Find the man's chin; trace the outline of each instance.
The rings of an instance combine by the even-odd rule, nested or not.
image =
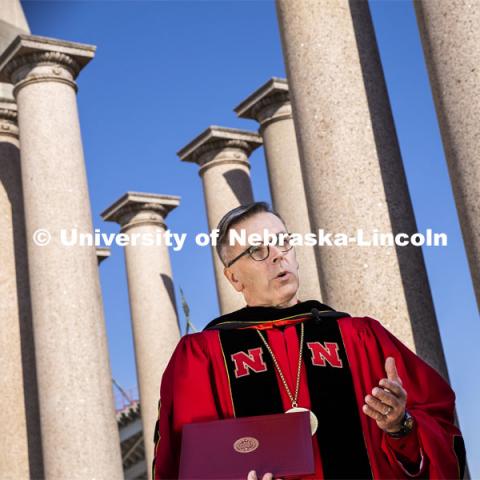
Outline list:
[[[294,305],[298,302],[297,297],[298,288],[291,288],[290,291],[282,292],[282,295],[279,295],[276,300],[275,304],[279,307],[286,307]]]

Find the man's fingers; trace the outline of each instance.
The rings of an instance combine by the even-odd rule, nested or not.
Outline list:
[[[383,389],[379,387],[375,387],[372,391],[372,395],[379,400],[387,405],[394,407],[400,404],[398,403],[404,401],[403,397],[402,399],[397,398],[396,396],[391,393],[386,391]]]
[[[391,413],[394,409],[398,407],[398,402],[395,402],[395,404],[389,404],[385,403],[370,395],[365,396],[365,401],[367,405],[378,412],[383,415],[387,415],[387,413]]]
[[[398,382],[386,379],[381,379],[379,383],[380,386],[388,390],[394,394],[396,396],[403,399],[405,396],[406,398],[406,392],[403,388]]]
[[[380,422],[384,422],[386,419],[386,417],[371,407],[365,404],[362,409],[364,413],[373,419]]]
[[[392,357],[387,357],[386,361],[385,362],[385,370],[387,374],[388,379],[394,381],[398,381],[401,385],[401,381],[399,378],[394,358]]]
[[[263,476],[262,480],[273,480],[273,476],[272,473],[267,473]]]

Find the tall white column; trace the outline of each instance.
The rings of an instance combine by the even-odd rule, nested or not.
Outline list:
[[[39,478],[43,476],[42,466],[40,428],[38,417],[38,402],[28,271],[21,178],[16,104],[0,87],[0,295],[0,363],[1,367],[0,384],[0,452],[0,479]]]
[[[0,81],[12,81],[17,104],[21,151],[21,163],[34,333],[45,477],[51,479],[122,478],[122,470],[118,431],[115,419],[114,403],[95,247],[65,245],[60,239],[62,229],[71,230],[91,234],[93,229],[75,93],[76,89],[75,76],[93,58],[95,47],[40,37],[20,35],[0,57]],[[38,229],[47,230],[41,235],[33,236]],[[50,234],[50,242],[44,242]]]
[[[333,234],[342,233],[354,238],[358,229],[363,230],[364,240],[373,241],[374,232],[413,235],[417,229],[399,148],[371,18],[368,3],[343,0],[277,0],[277,8],[290,89],[295,123],[310,216],[314,230],[322,229]],[[321,273],[323,300],[339,310],[376,317],[397,336],[445,376],[447,371],[421,248],[413,246],[360,246],[358,242],[343,246],[324,246],[317,249]]]
[[[177,153],[181,160],[198,164],[200,168],[199,173],[202,179],[208,220],[209,230],[215,229],[223,216],[233,208],[253,202],[253,195],[250,177],[249,155],[262,144],[261,137],[256,133],[242,130],[211,126],[203,132]],[[242,295],[235,291],[223,274],[224,267],[213,247],[212,252],[214,263],[217,292],[220,308],[222,314],[228,313],[244,307],[245,303]]]
[[[179,205],[180,197],[147,193],[128,192],[102,213],[103,220],[120,223],[121,231],[130,237],[125,247],[125,255],[129,295],[139,389],[144,442],[149,476],[153,459],[154,429],[158,414],[158,405],[161,377],[180,336],[179,331],[171,266],[167,245],[165,220],[170,211]]]
[[[312,231],[309,218],[304,186],[297,144],[287,81],[280,78],[272,78],[254,92],[234,109],[239,117],[256,120],[260,125],[259,133],[262,135],[267,163],[269,180],[273,206],[286,223],[290,232],[298,233],[303,235]],[[298,296],[302,299],[314,299],[321,300],[321,292],[315,252],[313,246],[297,246],[296,254],[299,265],[300,288]]]
[[[478,1],[466,0],[418,0],[414,2],[429,75],[445,153],[464,240],[478,306],[480,306],[480,147],[479,122],[480,102],[480,79],[478,74],[480,55],[480,10]]]

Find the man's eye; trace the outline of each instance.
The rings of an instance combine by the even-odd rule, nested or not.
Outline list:
[[[251,252],[249,253],[254,253],[259,251],[261,248],[261,246],[251,246],[249,250]]]
[[[278,236],[277,234],[276,241],[277,241],[276,245],[281,246],[288,246],[290,241],[290,235],[288,234],[279,234]]]

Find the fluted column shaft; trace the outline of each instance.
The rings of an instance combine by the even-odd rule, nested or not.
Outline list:
[[[254,119],[259,122],[264,147],[273,206],[286,223],[290,232],[305,234],[311,232],[311,227],[309,218],[304,186],[287,83],[284,79],[273,78],[261,87],[238,106],[235,110],[240,117]],[[310,246],[298,246],[295,251],[299,265],[299,275],[300,281],[299,298],[304,299],[316,299],[321,300],[321,292],[314,248]]]
[[[445,153],[464,240],[478,305],[480,306],[480,139],[479,133],[480,81],[478,72],[480,57],[480,9],[477,1],[465,0],[420,0],[414,2],[437,114]]]
[[[12,81],[17,102],[20,133],[22,173],[37,370],[45,477],[78,479],[93,478],[106,479],[121,478],[122,472],[118,431],[115,419],[113,395],[95,247],[65,246],[60,242],[60,230],[77,228],[80,233],[92,233],[93,229],[75,93],[75,77],[83,66],[93,57],[94,47],[23,35],[16,39],[0,59],[0,71]],[[52,237],[50,243],[42,247],[32,241],[36,229],[47,229]]]
[[[223,216],[230,210],[236,207],[253,202],[253,195],[250,177],[249,154],[261,144],[261,139],[257,134],[239,130],[216,127],[210,127],[198,137],[178,153],[182,160],[195,162],[200,166],[199,175],[202,177],[209,229],[214,230]],[[213,247],[212,251],[214,263],[217,292],[220,308],[222,315],[245,307],[245,302],[242,295],[235,291],[223,274],[224,267]]]
[[[154,429],[158,414],[158,405],[161,377],[180,336],[175,301],[174,287],[168,249],[164,241],[156,241],[162,239],[166,230],[165,219],[168,213],[179,204],[179,197],[149,194],[127,193],[101,215],[105,220],[118,222],[122,227],[121,231],[128,235],[130,239],[138,238],[137,244],[129,243],[125,246],[125,255],[129,296],[139,390],[144,441],[149,476],[153,459]]]
[[[368,2],[351,2],[344,0],[303,1],[277,0],[278,13],[292,102],[310,216],[314,230],[324,229],[328,232],[351,235],[361,228],[369,238],[375,229],[383,233],[405,233],[410,236],[417,231],[376,42]],[[357,315],[375,316],[399,338],[446,376],[447,372],[430,290],[421,249],[413,246],[395,247],[360,246],[352,244],[345,247],[325,246],[317,249],[321,273],[323,300],[336,308]]]

